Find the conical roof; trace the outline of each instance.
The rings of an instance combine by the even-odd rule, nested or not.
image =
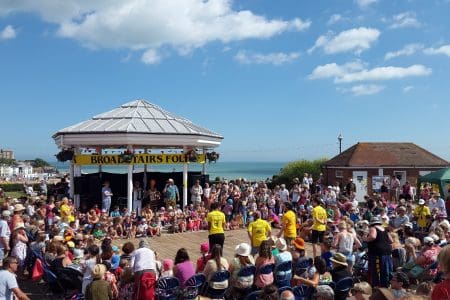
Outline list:
[[[117,108],[107,112],[97,115],[90,119],[65,128],[58,131],[53,137],[54,138],[59,135],[74,134],[125,133],[155,134],[176,135],[196,135],[224,139],[221,135],[203,127],[199,126],[184,118],[175,115],[167,111],[156,105],[143,100],[136,100],[124,104]]]

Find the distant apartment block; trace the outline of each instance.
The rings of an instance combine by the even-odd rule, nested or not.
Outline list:
[[[11,150],[0,149],[0,159],[14,159],[14,152]]]

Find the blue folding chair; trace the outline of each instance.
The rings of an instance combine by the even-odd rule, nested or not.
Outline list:
[[[178,296],[178,292],[180,284],[178,278],[174,277],[162,277],[164,278],[160,278],[157,282],[156,289],[155,295],[156,293],[156,299],[172,300],[176,300]]]
[[[222,270],[214,273],[208,285],[206,293],[206,296],[213,299],[224,299],[224,296],[227,290],[228,286],[228,282],[226,285],[227,287],[223,288],[213,288],[210,286],[215,284],[213,283],[217,283],[220,284],[220,283],[228,281],[230,277],[230,272],[226,270]]]
[[[277,266],[276,267],[274,272],[275,274],[275,278],[277,287],[280,288],[286,286],[290,286],[290,282],[292,278],[292,262],[290,261],[285,261],[287,262],[283,262]]]
[[[310,294],[310,290],[308,286],[301,284],[303,285],[297,286],[292,289],[296,300],[301,300],[306,299],[309,295]]]
[[[260,274],[266,275],[269,274],[273,273],[273,272],[275,268],[275,264],[267,264],[269,265],[265,265],[259,269],[257,273]]]
[[[311,266],[311,262],[312,263],[310,259],[306,259],[301,262],[297,264],[294,264],[293,262],[293,271],[292,269],[293,274],[299,276],[303,276]]]
[[[338,296],[342,296],[343,299],[345,299],[344,296],[345,294],[345,298],[347,296],[351,288],[353,288],[354,282],[352,277],[346,277],[342,279],[340,279],[337,283],[336,281],[335,295]]]
[[[291,287],[289,286],[285,286],[278,289],[278,294],[281,295],[281,293],[287,290],[292,291],[293,291]]]
[[[262,292],[261,290],[256,290],[258,291],[255,291],[251,293],[246,296],[245,300],[258,300]]]
[[[185,285],[181,292],[181,298],[183,299],[190,300],[197,299],[198,296],[201,288],[206,281],[206,276],[202,273],[198,273],[189,278],[185,283]]]

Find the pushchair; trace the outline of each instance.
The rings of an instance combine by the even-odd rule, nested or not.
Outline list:
[[[357,283],[358,282],[367,281],[368,277],[368,256],[366,252],[364,251],[357,251],[359,252],[355,252],[355,263],[353,267],[353,281]]]
[[[70,267],[60,268],[56,271],[56,274],[59,286],[61,289],[61,293],[64,297],[64,299],[82,299],[82,287],[83,275],[77,268],[69,266]]]

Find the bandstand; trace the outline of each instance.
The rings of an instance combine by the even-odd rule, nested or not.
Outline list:
[[[201,174],[205,174],[206,153],[219,146],[224,137],[212,131],[197,125],[186,119],[168,112],[158,106],[143,100],[135,100],[110,111],[97,115],[90,119],[62,129],[52,136],[61,152],[69,155],[70,165],[70,195],[74,198],[76,206],[80,206],[80,195],[75,192],[74,178],[81,175],[81,165],[97,165],[100,173],[104,165],[118,165],[127,166],[127,210],[132,211],[133,185],[133,171],[134,165],[144,165],[144,177],[151,165],[164,164],[182,164],[183,168],[182,192],[183,198],[183,206],[187,205],[188,185],[188,165],[194,163],[199,163],[203,165]]]

